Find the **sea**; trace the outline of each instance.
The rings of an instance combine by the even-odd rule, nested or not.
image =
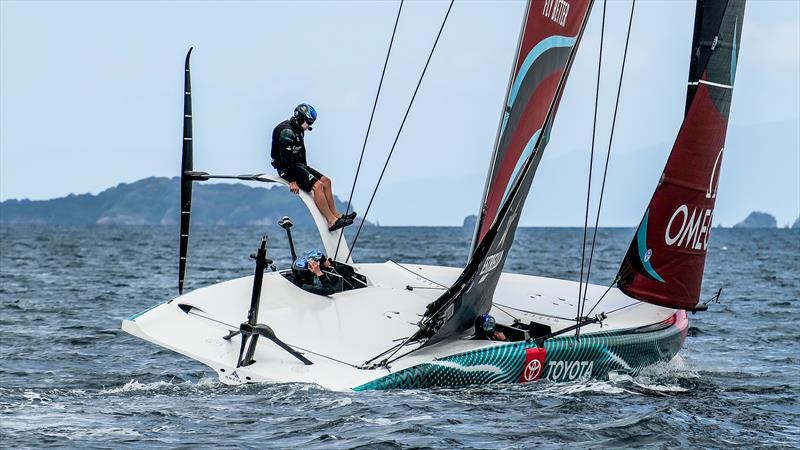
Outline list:
[[[690,317],[689,336],[676,358],[634,377],[619,375],[609,380],[374,392],[334,392],[308,384],[226,386],[204,365],[121,332],[123,319],[177,295],[177,229],[171,226],[0,226],[0,448],[336,448],[639,448],[800,448],[800,325],[800,230],[714,229],[711,234],[702,297],[709,300],[721,288],[720,303]],[[188,290],[253,273],[252,254],[264,233],[269,234],[269,253],[281,267],[288,267],[290,257],[285,233],[277,227],[197,227],[192,228],[186,286]],[[458,227],[370,227],[363,230],[352,255],[359,262],[397,261],[457,266],[465,264],[471,233]],[[505,271],[576,280],[580,277],[581,228],[520,228]],[[633,235],[632,229],[599,229],[590,277],[593,283],[609,284]],[[294,231],[299,249],[316,245],[312,232]]]

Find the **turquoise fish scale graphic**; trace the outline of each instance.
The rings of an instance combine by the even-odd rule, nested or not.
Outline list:
[[[611,371],[636,375],[645,367],[660,361],[668,361],[677,353],[682,341],[679,328],[670,324],[664,323],[632,330],[600,332],[582,335],[578,339],[573,335],[550,339],[543,344],[546,351],[545,365],[541,378],[553,381],[570,381],[586,377],[605,379]],[[398,371],[354,388],[355,391],[394,389],[415,389],[435,387],[455,387],[472,385],[517,383],[523,370],[526,349],[539,347],[532,341],[493,345],[485,348],[446,357]]]

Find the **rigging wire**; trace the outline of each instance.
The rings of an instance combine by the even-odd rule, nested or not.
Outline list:
[[[404,116],[379,177],[365,212],[360,223],[347,257],[345,261],[349,260],[357,241],[377,192],[393,153],[412,106],[432,57],[452,8],[454,0],[451,0],[436,38],[430,52]]]
[[[604,1],[603,6],[601,28],[599,53],[597,71],[596,91],[594,109],[594,113],[590,157],[589,172],[588,177],[586,203],[582,245],[581,248],[581,262],[579,288],[579,292],[577,306],[576,324],[580,323],[582,315],[581,300],[585,295],[583,291],[583,281],[586,244],[592,179],[595,142],[596,141],[597,119],[601,73],[606,11],[606,1]],[[580,328],[576,328],[576,337],[579,336]],[[587,275],[587,289],[588,287],[588,273]]]
[[[506,310],[496,303],[492,305],[502,312],[510,317],[513,321],[517,322],[521,322],[521,320],[515,316],[510,313]]]
[[[608,293],[618,281],[619,280],[619,276],[617,276],[612,283],[608,286],[604,292],[598,299],[586,315],[591,315],[591,314]]]
[[[588,290],[589,276],[591,270],[597,235],[597,231],[607,175],[607,171],[609,163],[619,103],[624,72],[628,49],[636,0],[632,0],[626,40],[620,72],[613,116],[608,144],[607,152],[598,205],[591,246],[586,278],[586,290]],[[582,303],[581,310],[585,309],[586,298],[584,289],[584,296],[581,302]],[[615,276],[615,279],[609,287],[609,289],[619,280]]]
[[[449,289],[449,286],[447,286],[441,283],[435,281],[419,273],[415,272],[414,271],[399,263],[394,262],[396,265],[400,267],[414,275],[440,287],[445,289]]]
[[[360,368],[359,366],[316,352],[294,345],[287,343],[288,346],[296,350],[301,350],[301,351],[325,358],[332,361],[336,362],[355,368]],[[194,312],[190,312],[189,314],[214,322],[218,323],[227,327],[236,329],[237,326],[221,321],[205,315]]]
[[[398,25],[403,5],[404,0],[401,0],[397,13],[397,15],[383,67],[376,95],[374,101],[368,125],[363,143],[361,152],[348,201],[346,209],[345,215],[349,214],[355,187],[357,182],[365,151],[373,120],[387,67]],[[333,256],[334,260],[337,258],[342,239],[344,234],[344,229],[339,234],[336,249]],[[348,261],[345,258],[345,263]],[[364,219],[362,217],[362,224]]]

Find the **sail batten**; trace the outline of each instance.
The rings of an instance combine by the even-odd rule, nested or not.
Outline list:
[[[706,254],[712,223],[728,123],[745,4],[745,0],[698,0],[687,91],[687,105],[684,119],[657,187],[618,272],[618,287],[626,294],[639,300],[662,306],[683,309],[693,309],[699,300]]]

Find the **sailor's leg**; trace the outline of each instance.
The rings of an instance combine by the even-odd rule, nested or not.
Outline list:
[[[338,214],[334,214],[329,207],[327,199],[326,190],[325,185],[320,181],[316,181],[312,188],[312,196],[317,207],[327,221],[329,226],[333,225],[339,217]]]
[[[330,211],[337,217],[342,216],[337,210],[334,201],[332,191],[332,184],[330,179],[326,176],[321,176],[320,182],[324,185],[326,198]]]

